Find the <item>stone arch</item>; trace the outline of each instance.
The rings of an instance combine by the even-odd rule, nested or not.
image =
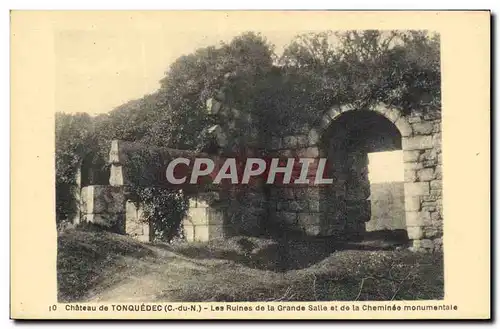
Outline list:
[[[382,103],[381,103],[364,110],[359,110],[351,105],[338,105],[331,108],[323,115],[317,127],[311,130],[310,135],[317,135],[317,141],[319,141],[319,137],[323,135],[325,131],[331,124],[335,120],[343,113],[350,111],[373,111],[379,113],[393,123],[399,131],[402,137],[408,137],[413,134],[413,130],[407,118],[398,108],[390,107]]]
[[[380,103],[365,109],[358,109],[350,105],[341,105],[330,108],[322,117],[319,124],[309,132],[309,141],[318,145],[328,129],[343,113],[351,111],[374,111],[393,123],[401,135],[401,148],[403,152],[404,170],[404,186],[406,227],[409,238],[412,242],[412,248],[416,250],[425,249],[425,250],[440,249],[442,244],[442,221],[441,194],[441,136],[440,119],[436,120],[427,118],[421,115],[416,116],[406,115],[396,108]]]

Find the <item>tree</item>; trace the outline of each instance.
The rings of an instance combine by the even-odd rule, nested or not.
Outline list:
[[[235,38],[229,43],[221,43],[220,47],[208,47],[199,49],[192,54],[180,57],[171,65],[169,70],[161,81],[161,86],[158,92],[165,100],[163,107],[155,109],[162,113],[145,138],[148,143],[159,146],[167,146],[183,149],[193,149],[202,142],[199,137],[202,130],[213,123],[206,113],[206,101],[212,97],[226,97],[225,101],[237,107],[242,111],[249,111],[253,109],[252,102],[257,92],[257,81],[262,77],[272,68],[273,58],[272,46],[260,35],[252,33],[246,33]],[[223,96],[219,92],[228,74],[236,78],[232,79],[231,88]]]
[[[78,169],[81,165],[84,158],[95,149],[95,137],[93,133],[93,125],[92,118],[86,113],[69,114],[61,113],[56,113],[55,121],[55,156],[56,178],[56,206],[57,222],[59,222],[72,219],[70,217],[75,211],[76,204],[73,198],[73,192],[76,187],[76,174]]]
[[[291,41],[279,58],[274,52],[274,47],[263,36],[249,32],[236,37],[228,43],[198,49],[194,53],[180,57],[169,67],[156,92],[126,103],[105,114],[93,118],[83,114],[73,115],[57,114],[56,119],[56,160],[58,192],[58,208],[64,209],[63,184],[72,184],[74,170],[89,153],[89,163],[106,170],[110,141],[116,139],[141,142],[146,145],[194,150],[204,142],[202,131],[215,123],[205,110],[207,99],[216,97],[245,114],[250,112],[258,121],[251,124],[257,126],[264,146],[269,138],[288,134],[308,124],[313,125],[320,119],[325,110],[333,105],[349,103],[361,108],[380,102],[400,108],[403,112],[424,111],[440,115],[440,57],[438,36],[423,31],[349,31],[336,33],[327,31],[299,35]],[[168,227],[163,236],[169,238],[178,227],[178,220],[186,206],[176,193],[135,185],[137,201],[146,204],[149,218],[157,223],[157,228]],[[234,140],[246,134],[245,127],[237,127],[229,138]],[[135,159],[137,168],[154,158],[146,154]]]
[[[407,113],[416,109],[425,111],[440,112],[440,72],[439,37],[423,31],[395,31],[385,32],[369,30],[366,31],[357,31],[313,33],[297,36],[285,50],[280,59],[280,63],[294,80],[309,98],[306,102],[315,107],[325,108],[336,103],[349,103],[362,107],[378,102],[384,102],[400,108]]]

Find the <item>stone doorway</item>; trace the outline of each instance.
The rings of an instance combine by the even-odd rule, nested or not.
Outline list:
[[[406,230],[404,199],[404,184],[403,179],[395,183],[380,183],[370,182],[369,159],[387,152],[402,151],[402,136],[395,124],[379,113],[372,111],[358,110],[342,113],[332,122],[323,135],[322,148],[324,154],[328,159],[328,171],[333,179],[333,185],[323,191],[323,207],[326,211],[324,222],[334,232],[340,232],[343,237],[350,239],[360,239],[366,236],[366,231]],[[402,152],[400,161],[396,166],[387,170],[403,170]],[[372,165],[372,175],[374,169]]]

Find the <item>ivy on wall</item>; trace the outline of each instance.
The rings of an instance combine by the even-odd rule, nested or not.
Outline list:
[[[438,35],[425,31],[348,31],[338,32],[327,31],[297,35],[280,54],[276,53],[273,45],[262,35],[250,32],[236,37],[228,43],[199,49],[191,54],[180,57],[172,64],[162,80],[157,91],[140,99],[130,101],[105,114],[94,117],[83,114],[56,114],[56,187],[58,220],[66,220],[74,205],[68,196],[76,169],[88,154],[94,154],[91,161],[97,170],[109,171],[107,163],[110,141],[114,139],[138,142],[149,146],[193,150],[207,143],[204,131],[215,122],[207,113],[205,106],[207,98],[215,97],[240,111],[242,115],[251,114],[256,120],[251,124],[258,128],[260,141],[264,147],[271,137],[293,133],[307,125],[314,125],[332,105],[348,103],[361,108],[380,102],[384,102],[407,113],[418,111],[439,115],[441,104],[440,42]],[[146,148],[128,160],[132,179],[131,195],[139,202],[143,202],[148,218],[154,222],[159,235],[168,240],[175,234],[186,206],[185,200],[177,191],[146,187],[144,181],[161,179],[162,172],[144,170],[165,161],[160,155]],[[243,119],[228,138],[244,144],[249,125]]]

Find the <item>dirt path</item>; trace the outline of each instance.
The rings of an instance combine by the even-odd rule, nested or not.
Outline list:
[[[135,262],[129,269],[113,274],[122,278],[109,287],[97,289],[93,292],[89,302],[151,302],[160,299],[163,301],[172,301],[175,299],[168,296],[170,291],[174,290],[181,280],[191,276],[196,273],[212,271],[215,265],[226,262],[215,260],[193,260],[171,252],[158,248],[151,247],[157,254],[159,258],[142,261],[137,261],[137,259],[128,259],[127,262]]]

